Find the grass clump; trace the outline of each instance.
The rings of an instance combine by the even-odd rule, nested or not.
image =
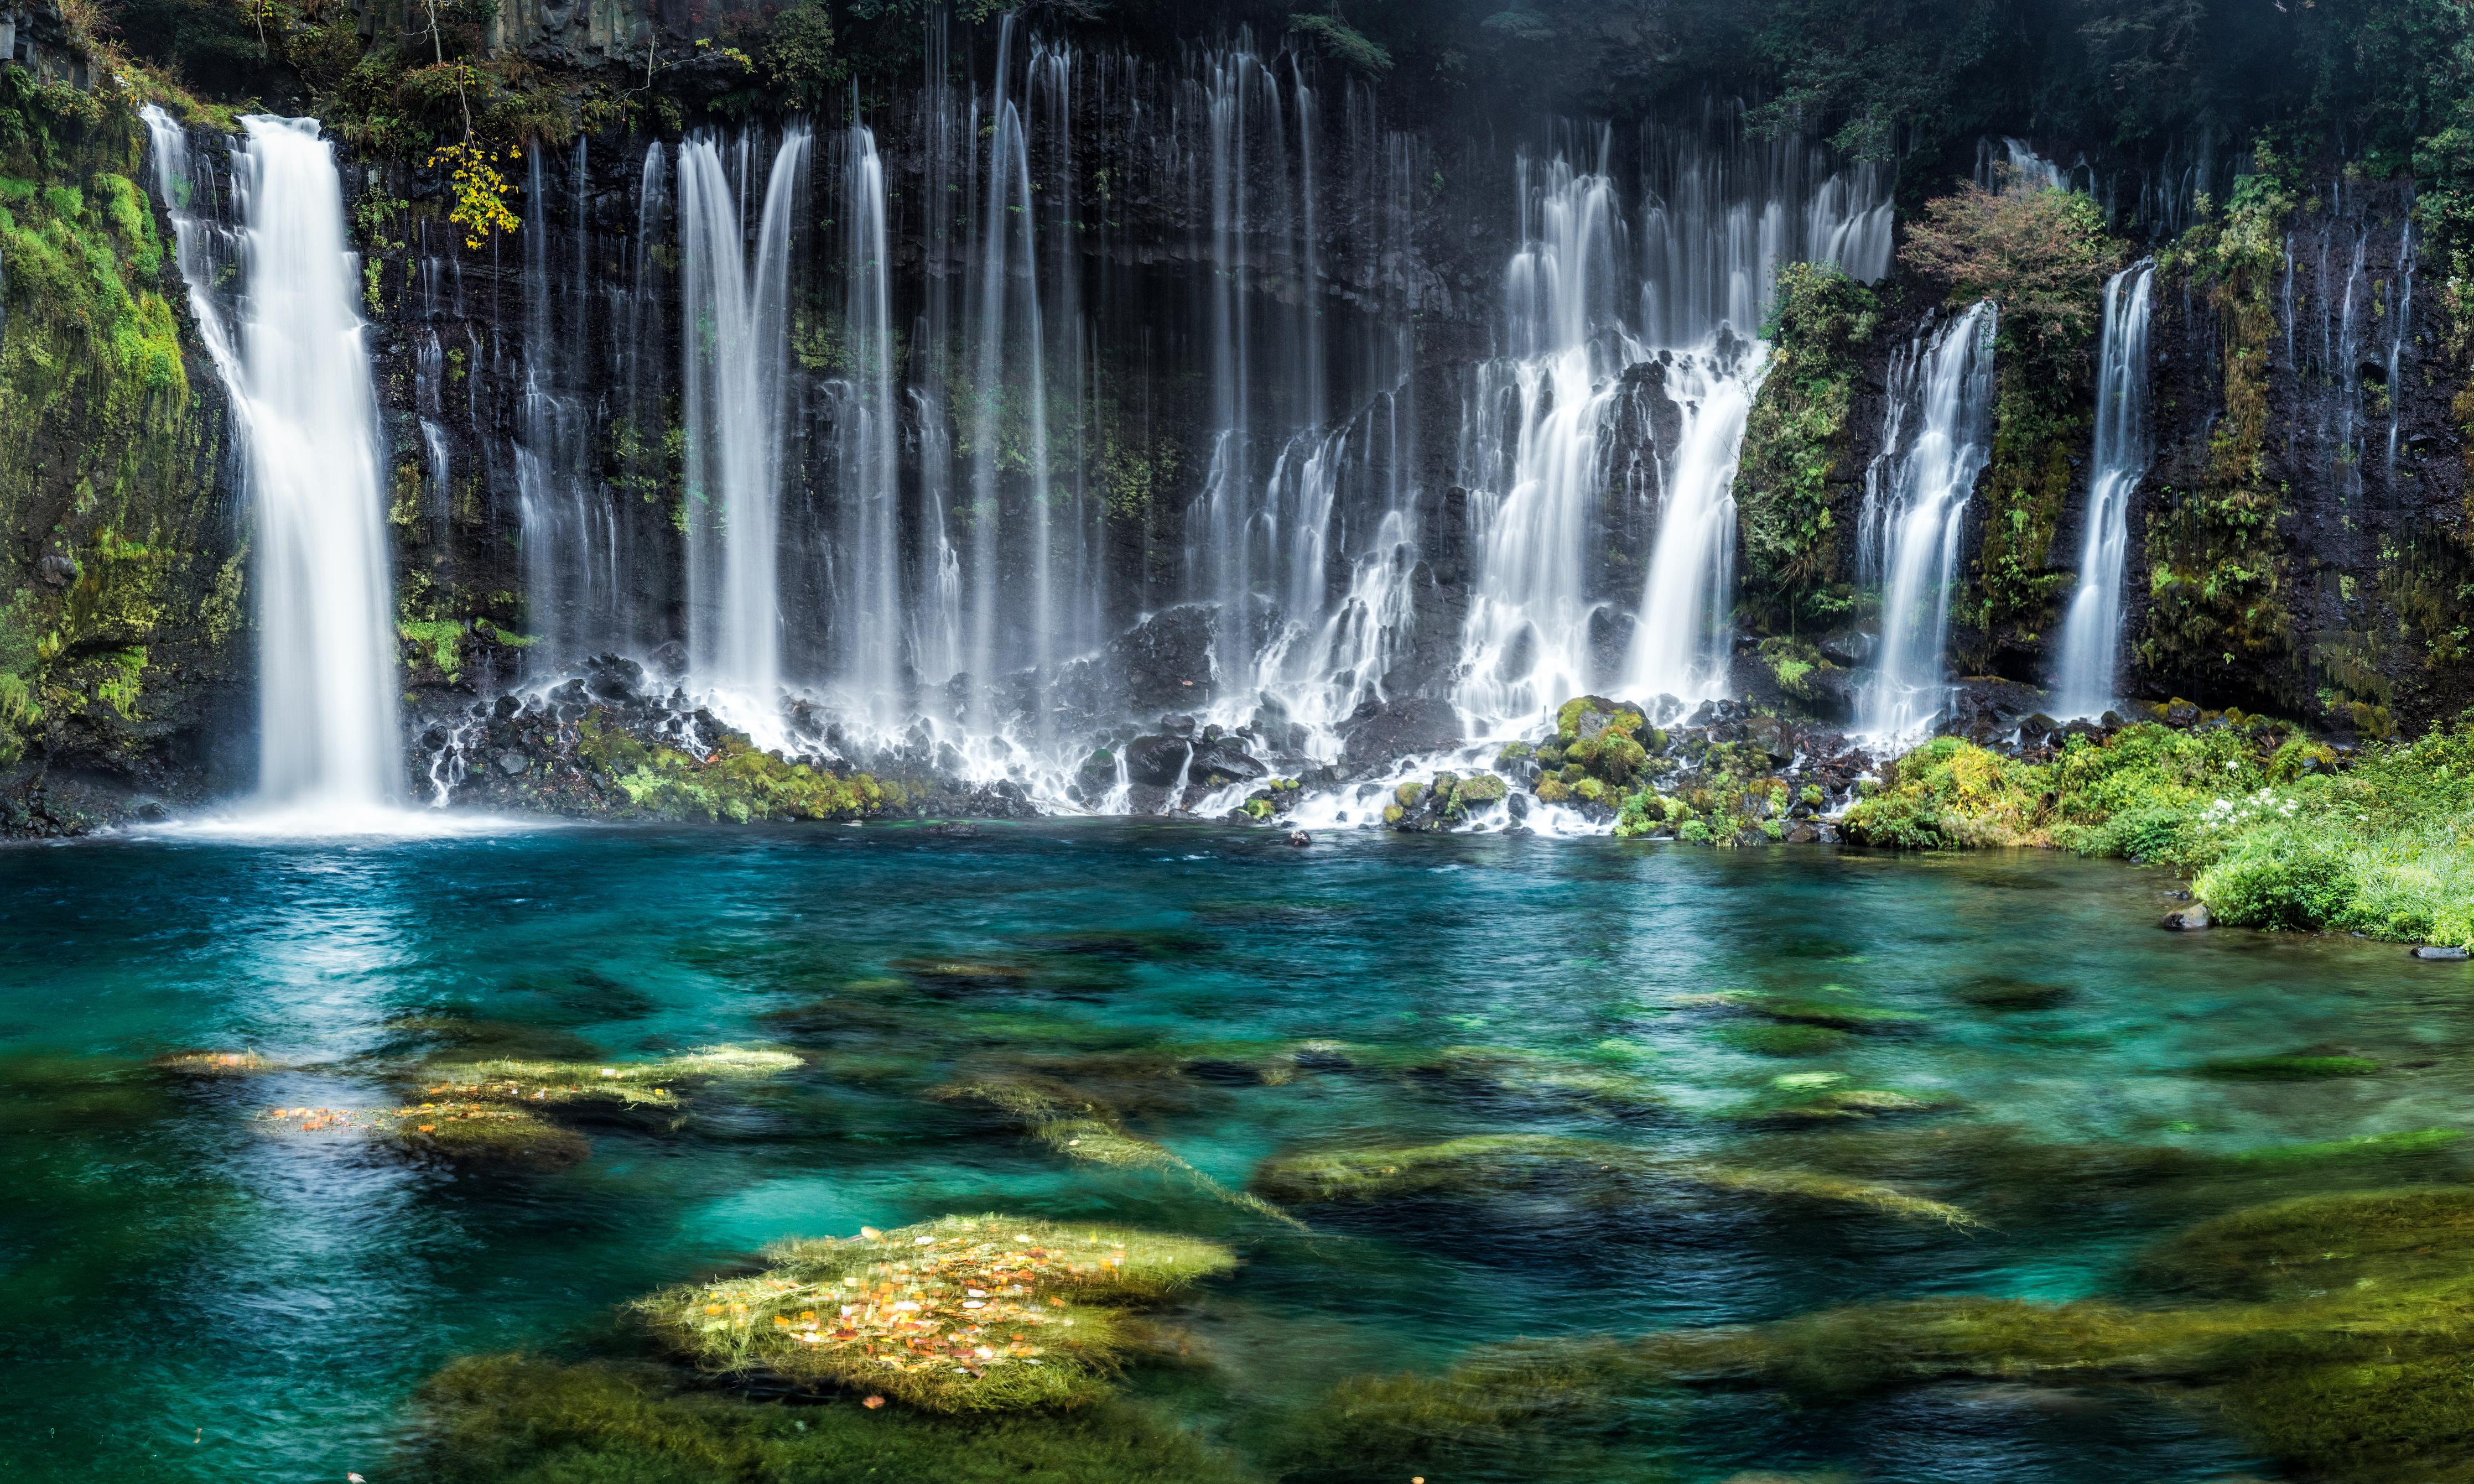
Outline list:
[[[767,1270],[753,1277],[682,1285],[647,1297],[633,1305],[665,1342],[707,1372],[737,1376],[770,1375],[803,1385],[868,1390],[929,1411],[956,1413],[1081,1407],[1106,1394],[1106,1379],[1131,1347],[1122,1308],[1156,1301],[1235,1266],[1234,1254],[1215,1244],[1179,1236],[989,1215],[946,1218],[885,1233],[866,1228],[857,1238],[788,1241],[764,1250]]]
[[[855,1404],[792,1406],[687,1389],[667,1367],[600,1362],[568,1366],[525,1355],[498,1354],[459,1359],[431,1378],[421,1394],[422,1415],[403,1475],[442,1484],[580,1484],[591,1479],[629,1484],[711,1484],[716,1480],[852,1484],[933,1479],[941,1484],[1239,1484],[1248,1476],[1224,1455],[1128,1405],[1104,1403],[1077,1413],[980,1416],[964,1420],[893,1408],[873,1411]]]

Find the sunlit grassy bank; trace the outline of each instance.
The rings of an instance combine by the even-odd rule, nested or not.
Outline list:
[[[2354,932],[2395,940],[2474,945],[2474,722],[2435,730],[2416,742],[2370,744],[2349,762],[2320,743],[2259,722],[2179,730],[2152,723],[2126,728],[2104,740],[2074,736],[2049,764],[2021,763],[1952,738],[1937,739],[1896,762],[1880,787],[1849,810],[1845,829],[1858,841],[1908,848],[2044,845],[2170,864],[2192,878],[2194,894],[2219,922],[2257,927]]]

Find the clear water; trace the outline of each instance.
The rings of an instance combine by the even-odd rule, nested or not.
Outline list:
[[[2170,1146],[2213,1153],[2462,1122],[2474,976],[2354,940],[2156,932],[2165,877],[2039,854],[1905,860],[1807,849],[1722,853],[1599,839],[1347,837],[1299,852],[1262,832],[1101,821],[942,838],[904,827],[727,833],[577,829],[370,845],[131,839],[0,852],[0,1330],[8,1358],[0,1425],[15,1480],[397,1480],[413,1389],[455,1355],[521,1348],[577,1353],[613,1341],[618,1302],[773,1240],[990,1208],[1180,1228],[1237,1243],[1249,1264],[1178,1313],[1212,1367],[1132,1387],[1214,1436],[1257,1436],[1260,1403],[1308,1399],[1349,1374],[1441,1368],[1473,1345],[1513,1337],[1756,1321],[1884,1296],[1980,1292],[2060,1299],[2104,1291],[2138,1245],[2171,1227],[2314,1180],[2457,1178],[2448,1155],[2333,1174],[2113,1180],[2109,1156]],[[1193,1042],[1315,1037],[1386,1048],[1504,1045],[1651,1079],[1672,1109],[1640,1119],[1357,1067],[1260,1086],[1169,1077],[1120,1097],[1131,1126],[1233,1187],[1266,1156],[1310,1146],[1501,1131],[1581,1132],[1738,1163],[1847,1173],[1965,1204],[1989,1224],[1977,1233],[1740,1199],[1631,1207],[1548,1198],[1299,1209],[1316,1233],[1303,1239],[1158,1176],[1067,1164],[1036,1141],[923,1094],[958,1068]],[[1762,1392],[1688,1394],[1643,1443],[1691,1480],[1749,1469],[1848,1469],[1873,1480],[2201,1480],[2259,1466],[2197,1412],[2150,1396],[1963,1385],[1802,1409]],[[699,1096],[677,1129],[593,1125],[591,1157],[557,1175],[454,1174],[335,1143],[270,1136],[256,1115],[270,1106],[388,1107],[388,1063],[442,1049],[404,1019],[461,1015],[611,1058],[764,1038],[814,1058],[791,1078]],[[1834,997],[1924,1019],[1795,1060],[1750,1055],[1728,1039],[1747,1019],[1689,999],[1718,989]],[[1957,1101],[1933,1116],[1790,1131],[1726,1116],[1785,1096],[1774,1079],[1816,1072]],[[2197,1062],[2316,1047],[2379,1060],[2380,1075],[2295,1084],[2204,1080]],[[1004,989],[934,994],[883,982],[918,958],[1009,962],[1031,972]],[[167,1051],[247,1047],[304,1070],[192,1081],[146,1067]],[[1960,993],[1988,975],[2054,986],[2052,1003],[1990,1010]]]

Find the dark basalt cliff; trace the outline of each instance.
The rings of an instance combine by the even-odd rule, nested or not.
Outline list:
[[[686,530],[700,499],[684,449],[682,267],[675,172],[685,137],[714,139],[750,219],[786,127],[813,130],[793,212],[783,596],[788,668],[831,675],[848,633],[856,379],[872,370],[852,329],[854,124],[863,123],[885,178],[887,313],[899,384],[899,586],[921,589],[942,537],[931,524],[1073,512],[1055,582],[1083,670],[1023,683],[1059,728],[1186,711],[1271,620],[1241,600],[1190,622],[1160,619],[1258,585],[1212,508],[1216,458],[1269,493],[1237,542],[1288,542],[1298,465],[1331,458],[1329,539],[1279,570],[1345,592],[1387,513],[1405,530],[1383,696],[1353,717],[1347,766],[1439,743],[1472,594],[1472,368],[1504,346],[1505,266],[1525,231],[1516,161],[1564,150],[1638,172],[1635,127],[1552,126],[1517,78],[1386,78],[1309,33],[1241,39],[1225,15],[1079,22],[1072,7],[975,26],[902,13],[912,55],[800,77],[764,17],[717,18],[672,0],[460,7],[441,33],[424,6],[366,0],[345,15],[284,15],[263,50],[134,15],[124,40],[224,97],[334,108],[379,380],[399,620],[419,785],[433,783],[437,749],[500,693],[616,649],[675,667],[690,626]],[[2388,736],[2474,700],[2458,306],[2408,223],[2414,187],[2334,153],[2291,167],[2309,190],[2277,215],[2278,262],[2212,270],[2186,242],[2245,165],[2220,147],[2161,193],[2139,184],[2165,163],[2057,135],[2035,142],[2055,158],[2078,158],[2133,252],[2156,252],[2153,461],[2130,502],[2125,692],[2280,713],[2342,732]],[[249,771],[247,534],[218,385],[188,316],[133,109],[169,85],[86,61],[76,33],[38,11],[18,15],[15,64],[0,62],[6,287],[0,303],[0,750],[19,830],[72,810],[67,778],[174,795],[241,783]],[[1957,670],[2043,683],[2083,518],[2085,416],[2035,455],[2070,472],[2018,513],[2009,575],[1991,576],[1982,519],[2014,519],[1987,479],[1952,613]],[[1680,427],[1659,358],[1628,371],[1603,424],[1587,572],[1596,651],[1611,669],[1624,654]],[[1883,426],[1887,356],[1943,304],[1940,289],[1898,268],[1878,286],[1827,467],[1810,567],[1852,584],[1864,475]],[[449,182],[389,109],[454,109],[425,61],[463,49],[490,74],[471,86],[521,154],[501,159],[519,227],[469,245]],[[1048,415],[1035,451],[1017,406],[970,427],[988,250],[1008,215],[1033,222],[1016,275],[1040,300],[1042,348]],[[1841,718],[1865,614],[1826,620],[1748,601],[1736,613],[1735,688],[1757,699]],[[1900,163],[1901,212],[1954,182],[1965,161],[1919,153]],[[1019,187],[988,179],[1000,86],[1023,130]],[[865,6],[838,18],[847,46],[894,25]],[[1033,580],[1021,548],[992,570],[1009,592]],[[972,504],[972,460],[991,460],[991,507]],[[214,106],[172,99],[210,139]],[[1279,753],[1276,718],[1258,720],[1257,751]]]

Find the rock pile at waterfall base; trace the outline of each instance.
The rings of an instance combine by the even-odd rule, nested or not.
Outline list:
[[[581,674],[543,691],[468,701],[428,717],[413,749],[414,788],[453,805],[576,816],[747,823],[773,820],[852,820],[913,815],[1020,818],[1037,813],[1018,786],[964,784],[923,762],[900,779],[862,769],[844,757],[802,707],[789,715],[802,745],[790,756],[768,751],[673,687],[666,693],[635,661],[603,656]]]

